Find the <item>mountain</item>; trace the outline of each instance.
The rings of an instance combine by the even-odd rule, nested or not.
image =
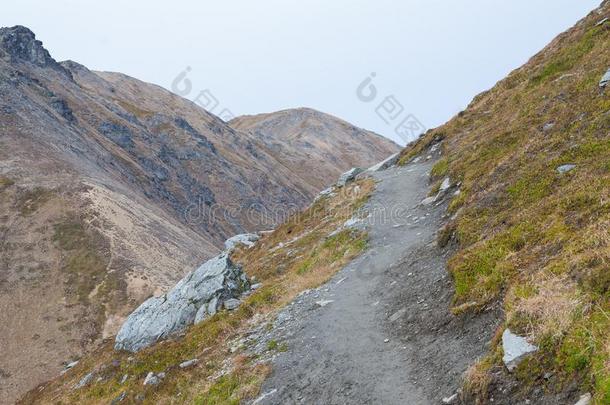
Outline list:
[[[317,189],[326,187],[329,183],[329,173],[336,178],[347,168],[361,166],[369,167],[380,161],[377,157],[391,155],[395,145],[377,134],[358,128],[339,118],[307,108],[299,108],[272,113],[238,117],[228,122],[231,127],[239,131],[247,133],[267,147],[278,159],[282,164],[296,171],[298,176]]]
[[[361,231],[350,232],[346,224],[357,224],[357,214],[369,196],[395,201],[390,188],[375,196],[374,182],[364,179],[347,186],[348,192],[331,192],[260,240],[254,247],[240,249],[231,257],[261,284],[233,311],[221,311],[179,335],[134,354],[114,350],[110,341],[67,373],[28,393],[22,403],[99,402],[142,400],[153,402],[238,403],[256,398],[273,403],[287,386],[262,384],[272,372],[266,361],[306,346],[310,351],[274,374],[296,381],[288,389],[292,399],[308,402],[307,394],[352,396],[360,386],[369,394],[379,385],[379,376],[366,382],[340,378],[355,372],[351,353],[339,352],[353,339],[342,340],[333,335],[332,321],[343,327],[346,316],[360,327],[361,314],[379,306],[375,326],[387,328],[389,338],[366,341],[355,349],[373,348],[372,363],[404,348],[410,358],[390,369],[414,385],[414,394],[433,392],[436,403],[480,404],[610,404],[610,88],[610,0],[604,3],[492,88],[476,96],[467,108],[441,127],[431,130],[401,152],[398,164],[407,166],[382,177],[416,176],[421,182],[421,166],[430,164],[430,197],[408,206],[423,213],[408,214],[409,223],[389,228],[415,245],[400,261],[361,272],[348,271],[332,284],[323,284],[348,261],[367,249],[367,238]],[[303,327],[294,348],[268,336],[290,336],[295,314],[314,317],[324,318],[326,328],[315,334]],[[365,300],[366,310],[343,313],[332,312],[346,283],[357,293],[373,291],[348,301],[355,306]],[[248,117],[231,122],[260,140],[265,138],[265,115],[247,123]],[[422,231],[430,225],[429,215],[443,221],[443,227],[434,230],[438,243],[422,240]],[[454,356],[466,356],[472,361],[465,372],[447,368]],[[389,304],[376,295],[403,289],[410,294],[397,294]],[[286,138],[302,132],[291,125],[279,125]],[[470,352],[455,343],[465,338],[479,347]],[[367,251],[356,264],[369,265],[375,252]],[[315,385],[316,379],[332,370],[338,376]],[[308,369],[297,368],[302,360],[313,366]],[[374,271],[381,277],[383,283],[375,284]],[[381,336],[362,329],[362,336]],[[440,392],[440,388],[455,387],[454,392]],[[389,245],[381,239],[381,253]],[[445,381],[450,373],[456,381]],[[493,328],[482,332],[480,325]],[[81,389],[71,389],[83,381]]]
[[[27,27],[0,28],[0,243],[0,321],[4,326],[1,330],[0,388],[3,397],[10,398],[57,373],[64,363],[95,347],[101,338],[114,334],[123,316],[152,293],[167,289],[187,272],[219,251],[225,239],[240,232],[268,229],[284,219],[285,214],[307,205],[318,191],[334,179],[337,171],[350,169],[346,161],[333,166],[333,172],[312,179],[289,164],[289,160],[250,133],[240,132],[193,103],[158,87],[118,73],[94,72],[73,61],[56,62]],[[373,142],[385,145],[348,162],[363,167],[398,150],[398,146],[369,134]],[[351,140],[352,132],[333,134]]]

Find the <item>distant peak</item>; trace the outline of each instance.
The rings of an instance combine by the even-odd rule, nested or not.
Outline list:
[[[18,25],[17,26],[0,28],[0,54],[8,54],[12,61],[28,62],[40,67],[49,67],[69,73],[51,57],[49,53],[44,47],[42,42],[36,39],[35,34],[29,28]]]

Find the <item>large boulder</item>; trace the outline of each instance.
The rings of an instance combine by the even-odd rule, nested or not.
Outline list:
[[[233,264],[226,251],[218,256],[208,261],[196,270],[183,278],[165,295],[148,299],[130,315],[122,326],[116,338],[115,349],[135,352],[184,329],[195,322],[196,318],[200,321],[212,314],[227,300],[238,297],[249,288],[249,283],[241,268]]]

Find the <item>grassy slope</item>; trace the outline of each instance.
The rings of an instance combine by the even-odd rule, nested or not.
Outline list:
[[[289,302],[301,291],[321,285],[366,247],[366,233],[345,230],[329,237],[331,233],[359,210],[367,200],[374,186],[373,180],[364,180],[341,189],[337,195],[319,200],[306,210],[290,219],[271,234],[267,235],[253,248],[236,251],[233,256],[234,261],[242,264],[249,277],[254,276],[263,286],[246,299],[237,311],[229,312],[223,311],[211,318],[189,329],[181,338],[161,343],[135,354],[113,351],[111,341],[80,361],[78,365],[63,376],[33,390],[22,399],[20,403],[51,403],[55,404],[94,403],[107,404],[125,392],[125,401],[130,402],[140,399],[145,403],[237,404],[244,398],[251,398],[257,395],[262,381],[269,371],[269,365],[258,363],[255,357],[241,350],[234,353],[228,351],[229,342],[241,337],[258,322],[271,322],[275,311]],[[159,386],[142,386],[144,378],[149,371],[168,373]],[[92,382],[80,390],[71,388],[90,372],[95,373]],[[186,369],[179,369],[179,363],[194,358],[199,360],[197,366]],[[80,233],[69,224],[59,232],[63,236]],[[286,350],[282,344],[269,344],[269,350]]]
[[[432,171],[438,180],[447,175],[461,184],[461,195],[453,200],[450,210],[457,214],[440,238],[444,243],[454,238],[459,249],[448,265],[455,282],[454,312],[478,310],[499,301],[504,306],[507,326],[532,338],[542,349],[515,373],[521,382],[524,399],[532,385],[542,385],[546,391],[561,390],[576,381],[582,390],[593,390],[597,403],[610,403],[610,89],[601,93],[597,83],[610,66],[610,23],[595,25],[604,17],[610,17],[610,3],[606,2],[598,12],[594,12],[489,91],[477,96],[468,108],[443,126],[431,131],[416,144],[403,151],[401,162],[406,162],[436,141],[443,139],[443,158]],[[485,401],[492,372],[497,372],[501,359],[497,338],[489,356],[469,371],[465,386],[481,402]],[[560,174],[555,168],[567,163],[577,165],[571,172]],[[551,370],[555,376],[549,383],[541,377]]]

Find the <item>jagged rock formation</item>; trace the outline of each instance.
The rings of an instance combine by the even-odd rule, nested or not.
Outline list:
[[[185,277],[165,295],[148,299],[129,316],[117,335],[115,347],[118,350],[137,351],[186,328],[190,325],[216,313],[218,309],[222,308],[224,303],[239,296],[249,288],[249,283],[241,268],[232,263],[227,252],[222,254],[208,261],[196,270]]]

